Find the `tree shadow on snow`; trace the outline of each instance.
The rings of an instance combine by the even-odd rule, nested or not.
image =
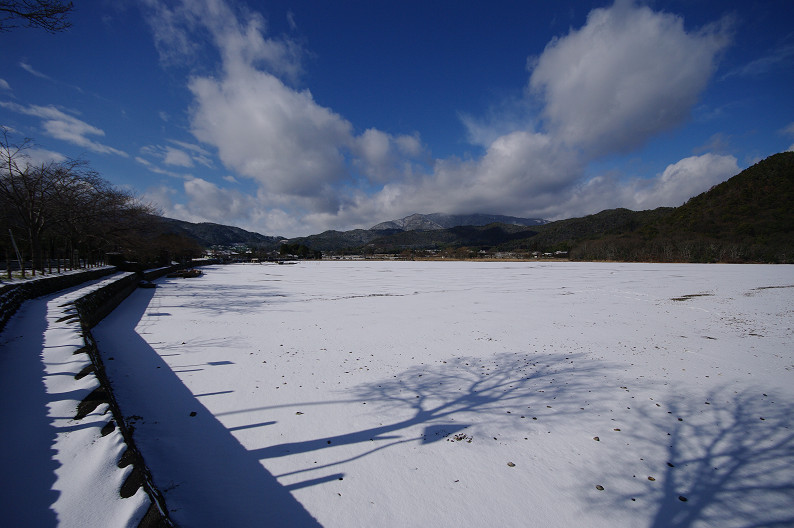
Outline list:
[[[473,434],[472,428],[495,437],[520,431],[523,437],[562,419],[582,413],[584,409],[593,410],[598,404],[595,399],[604,369],[610,367],[604,362],[594,362],[576,354],[499,353],[495,355],[479,357],[456,357],[435,365],[416,365],[390,379],[357,387],[352,390],[353,397],[375,407],[380,416],[403,416],[403,418],[384,425],[311,440],[278,444],[253,451],[257,457],[265,459],[345,445],[388,441],[351,458],[327,464],[323,468],[348,462],[392,446],[408,442],[427,444],[447,439],[463,440],[463,431]],[[319,469],[314,466],[290,474]]]
[[[231,433],[191,392],[165,362],[135,330],[154,294],[154,290],[138,289],[93,330],[117,399],[122,411],[135,428],[134,436],[157,485],[164,494],[168,508],[177,524],[184,526],[292,526],[311,527],[320,525],[290,493]]]
[[[168,315],[171,308],[188,308],[216,315],[220,313],[233,313],[248,314],[273,301],[283,301],[285,295],[275,288],[260,284],[253,285],[243,284],[238,285],[230,284],[212,284],[212,295],[206,295],[206,285],[201,283],[201,279],[164,278],[157,281],[162,287],[169,286],[169,297],[175,300],[170,304],[164,304],[159,307]]]
[[[755,390],[738,392],[724,388],[712,392],[703,400],[676,401],[659,414],[654,406],[644,409],[642,418],[649,426],[640,434],[630,435],[633,442],[658,447],[662,438],[667,460],[650,483],[642,476],[642,486],[636,487],[636,492],[620,493],[613,497],[614,507],[624,507],[631,503],[651,504],[654,512],[647,525],[656,528],[669,527],[684,528],[697,525],[714,526],[769,527],[794,525],[794,424],[790,414],[793,402]],[[620,468],[620,461],[612,460],[611,468]],[[612,478],[627,478],[625,474],[618,475],[613,469]]]

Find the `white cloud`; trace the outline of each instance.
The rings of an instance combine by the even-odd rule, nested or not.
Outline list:
[[[52,162],[60,163],[61,162],[67,161],[67,157],[60,153],[45,149],[37,148],[34,147],[25,151],[29,161],[33,165],[40,165]]]
[[[609,174],[586,180],[586,164],[595,157],[629,151],[659,133],[683,123],[715,70],[719,55],[730,40],[724,24],[687,32],[681,18],[623,0],[610,7],[592,10],[584,26],[552,41],[533,63],[524,100],[497,105],[488,119],[478,119],[461,114],[471,140],[484,148],[483,156],[473,159],[431,159],[418,135],[395,135],[371,127],[357,136],[351,123],[331,109],[317,103],[309,90],[289,86],[301,75],[303,50],[291,40],[267,38],[265,21],[259,14],[233,10],[221,0],[172,3],[170,7],[150,0],[152,30],[162,57],[189,56],[206,42],[212,42],[221,64],[216,74],[193,74],[187,83],[194,99],[190,115],[191,131],[198,141],[215,149],[223,165],[235,174],[223,179],[233,184],[236,176],[251,179],[259,185],[257,195],[247,195],[192,177],[185,183],[186,202],[173,207],[175,214],[227,222],[233,218],[242,226],[262,221],[261,231],[292,236],[335,228],[368,227],[378,222],[416,212],[494,212],[517,215],[559,217],[591,213],[594,207],[644,208],[681,202],[736,171],[736,158],[709,154],[683,159],[652,179],[630,178]],[[186,145],[171,141],[174,146],[160,151],[160,161],[185,168],[199,159]]]
[[[150,19],[163,55],[190,52],[191,44],[183,40],[182,35],[208,33],[216,46],[221,60],[221,72],[218,76],[196,75],[191,77],[188,86],[194,97],[191,113],[191,131],[199,141],[216,148],[221,162],[237,174],[255,180],[271,200],[282,203],[292,201],[298,207],[332,213],[338,210],[343,200],[343,186],[356,187],[350,178],[350,165],[355,164],[366,178],[378,182],[390,177],[401,177],[411,170],[412,159],[425,155],[417,135],[394,136],[372,130],[357,138],[350,123],[333,111],[316,103],[310,91],[291,88],[279,76],[292,80],[301,72],[300,59],[303,53],[291,40],[265,38],[265,22],[259,15],[248,13],[237,14],[221,1],[207,0],[167,8],[158,3],[151,4],[157,16]],[[387,152],[378,153],[372,139],[385,138]],[[168,32],[176,32],[170,49]]]
[[[223,0],[198,0],[177,2],[170,5],[154,0],[144,0],[149,9],[148,19],[162,63],[169,65],[179,65],[192,62],[198,55],[206,38],[196,38],[196,34],[208,35],[221,55],[222,64],[228,71],[240,67],[261,67],[274,74],[295,81],[302,72],[301,60],[303,53],[302,47],[288,38],[266,39],[264,35],[267,29],[265,20],[261,15],[243,8],[236,12]]]
[[[171,218],[177,218],[174,214],[174,209],[173,198],[176,194],[176,190],[170,187],[163,185],[149,188],[143,193],[142,199],[148,203],[151,203],[154,207],[158,209],[159,214]],[[189,221],[187,218],[179,218]]]
[[[190,88],[197,102],[191,119],[193,133],[200,141],[216,146],[222,162],[242,175],[254,179],[272,192],[302,196],[314,195],[322,190],[323,185],[338,181],[346,174],[343,150],[352,143],[352,125],[337,114],[315,103],[310,92],[290,89],[273,75],[250,68],[236,71],[233,75],[220,80],[208,77],[191,79]]]
[[[305,225],[302,220],[292,213],[275,206],[260,196],[246,194],[236,190],[224,189],[201,178],[190,178],[184,182],[181,191],[165,185],[149,188],[143,197],[159,208],[163,216],[194,222],[211,222],[234,226],[268,235],[275,235],[287,233],[300,234]]]
[[[692,197],[699,194],[739,173],[740,169],[734,156],[730,155],[717,155],[709,153],[698,156],[688,157],[668,166],[662,173],[652,180],[637,180],[627,188],[633,190],[632,201],[636,209],[649,209],[662,206],[679,206]]]
[[[180,65],[195,59],[200,47],[196,38],[191,33],[197,30],[196,16],[191,12],[189,5],[181,5],[167,6],[163,3],[156,0],[144,0],[149,10],[148,21],[152,29],[155,45],[157,49],[162,63],[171,66]]]
[[[45,74],[37,70],[29,64],[23,61],[22,60],[19,64],[20,67],[32,75],[44,79],[52,81],[52,78]]]
[[[1,78],[0,79],[0,90],[11,90],[11,88],[8,82],[5,80]]]
[[[596,213],[605,209],[623,207],[635,210],[653,209],[659,207],[678,207],[690,198],[701,193],[739,173],[740,169],[734,156],[708,153],[698,156],[688,157],[666,167],[664,171],[652,178],[621,178],[619,174],[602,174],[579,184],[567,196],[567,201],[555,210],[549,209],[548,218],[557,219]]]
[[[169,139],[168,141],[173,144],[178,146],[189,154],[191,161],[212,169],[214,164],[211,158],[212,154],[202,147],[195,144],[177,140]]]
[[[683,122],[688,116],[699,95],[714,72],[719,52],[730,42],[723,26],[710,26],[694,33],[687,33],[679,16],[656,12],[645,6],[635,6],[632,2],[620,0],[611,7],[591,10],[585,26],[549,43],[532,68],[529,87],[532,94],[542,97],[545,104],[543,115],[549,131],[568,145],[581,148],[592,155],[627,151],[640,145],[653,136]]]
[[[175,140],[167,140],[179,148],[169,145],[149,145],[145,146],[140,149],[141,153],[166,165],[173,167],[191,168],[199,164],[209,168],[214,166],[211,158],[211,154],[201,147],[191,143]],[[154,165],[148,160],[138,156],[137,160],[144,163],[152,171],[174,175],[168,171],[158,171],[153,169]]]
[[[231,191],[220,188],[212,183],[200,178],[189,178],[184,181],[182,188],[184,195],[184,202],[179,202],[179,192],[175,189],[168,186],[161,186],[148,189],[144,197],[156,204],[163,212],[165,216],[196,222],[203,222],[207,221],[228,224],[239,225],[239,220],[245,217],[256,205],[254,198],[236,191]]]
[[[584,169],[577,156],[555,145],[549,136],[537,133],[515,132],[500,138],[489,147],[483,157],[477,160],[461,160],[453,158],[435,161],[432,172],[406,174],[402,179],[390,181],[374,194],[358,192],[342,200],[340,210],[331,214],[320,213],[306,216],[306,222],[313,226],[326,228],[344,228],[351,225],[367,227],[384,220],[401,217],[415,212],[486,213],[497,211],[502,214],[522,215],[542,208],[550,202],[557,206],[565,189],[570,187],[583,175]]]
[[[253,197],[235,190],[223,189],[212,183],[200,178],[195,178],[184,181],[184,191],[190,205],[190,209],[193,214],[216,221],[223,221],[227,224],[231,220],[245,217],[251,209],[256,207],[256,202]]]
[[[373,182],[384,183],[401,179],[413,173],[416,167],[415,161],[426,161],[427,155],[418,135],[401,135],[396,137],[371,127],[359,136],[355,138],[352,150],[356,157],[355,164]]]
[[[189,155],[185,151],[168,146],[165,148],[164,163],[167,165],[171,165],[183,167],[193,167],[194,165],[193,161]]]
[[[98,142],[87,136],[95,136],[104,137],[104,131],[58,109],[53,106],[39,106],[35,105],[25,106],[9,102],[0,102],[0,106],[16,112],[37,117],[42,119],[42,125],[46,134],[50,136],[87,149],[97,153],[117,155],[128,158],[128,154],[122,151]]]
[[[156,174],[159,174],[175,178],[184,179],[190,178],[192,176],[171,171],[164,169],[148,160],[140,156],[135,156],[135,161],[145,167],[150,171]],[[146,148],[141,149],[145,151]]]

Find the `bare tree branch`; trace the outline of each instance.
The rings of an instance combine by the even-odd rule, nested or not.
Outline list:
[[[73,2],[60,0],[0,0],[0,32],[9,31],[24,24],[28,27],[41,28],[48,32],[53,33],[65,30],[72,26],[67,17],[74,8]]]

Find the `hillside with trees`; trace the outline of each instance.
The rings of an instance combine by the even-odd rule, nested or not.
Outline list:
[[[774,155],[750,167],[734,177],[691,199],[679,207],[667,210],[646,211],[629,215],[634,221],[596,236],[577,239],[571,251],[571,258],[585,260],[601,259],[700,262],[794,262],[794,151]]]
[[[236,244],[243,244],[253,248],[268,250],[278,249],[281,241],[286,239],[279,236],[267,236],[232,226],[206,222],[198,223],[193,223],[181,220],[159,217],[160,229],[167,233],[183,236],[192,240],[197,244],[203,247],[220,246],[230,246]]]
[[[448,229],[407,230],[399,229],[378,229],[343,232],[333,231],[292,240],[323,251],[341,253],[397,253],[421,250],[470,250],[468,254],[483,252],[512,252],[525,255],[532,252],[566,252],[572,260],[602,260],[680,262],[794,262],[794,152],[784,152],[767,158],[676,208],[666,207],[643,211],[620,209],[607,210],[588,216],[529,226],[496,223],[485,226],[460,226]]]

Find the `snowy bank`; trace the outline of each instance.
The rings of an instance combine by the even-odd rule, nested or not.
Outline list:
[[[199,279],[160,279],[156,290],[137,290],[94,329],[116,397],[177,524],[194,527],[219,525],[296,526],[736,526],[794,524],[794,436],[790,412],[794,399],[794,266],[765,266],[549,263],[315,262],[289,266],[252,265],[212,266]]]
[[[163,525],[168,523],[150,497],[155,490],[146,485],[147,471],[120,416],[89,329],[135,289],[138,279],[135,273],[117,273],[106,279],[90,281],[77,288],[28,301],[8,323],[0,350],[0,399],[10,411],[9,423],[13,425],[13,433],[1,435],[0,451],[5,459],[0,500],[4,506],[4,521],[15,526],[110,526]],[[16,294],[33,295],[111,272],[113,267],[98,271],[30,281],[20,285]]]
[[[116,268],[110,265],[90,270],[71,270],[57,274],[41,275],[24,280],[16,280],[0,283],[0,332],[4,327],[5,323],[12,316],[25,300],[49,294],[57,291],[76,286],[87,281],[100,278],[115,272]]]

